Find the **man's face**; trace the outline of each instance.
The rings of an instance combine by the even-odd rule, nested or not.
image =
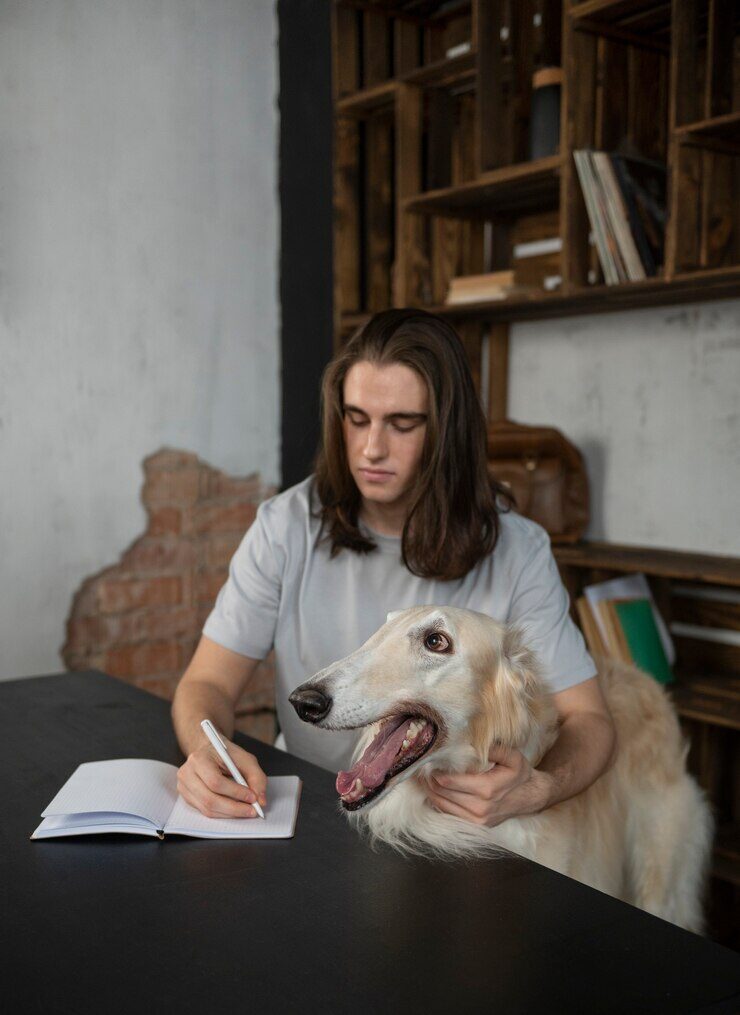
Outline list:
[[[424,447],[428,401],[426,384],[414,370],[402,364],[394,363],[380,367],[362,360],[352,366],[345,377],[343,394],[344,408],[343,427],[349,467],[363,498],[390,506],[402,504],[417,475]]]

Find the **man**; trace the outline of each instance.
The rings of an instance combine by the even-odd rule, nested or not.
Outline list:
[[[432,807],[491,827],[513,816],[537,812],[586,789],[614,761],[615,729],[582,638],[569,616],[568,601],[543,528],[500,505],[508,493],[488,477],[485,458],[485,424],[460,339],[445,320],[419,310],[393,309],[374,316],[327,367],[322,384],[322,440],[312,476],[264,503],[231,562],[230,574],[205,625],[201,641],[177,689],[171,714],[186,761],[179,772],[179,790],[187,801],[208,815],[253,817],[255,800],[265,803],[266,778],[255,757],[231,742],[228,750],[250,786],[245,790],[223,773],[198,724],[208,717],[227,737],[232,734],[235,706],[258,662],[274,647],[277,674],[276,703],[287,749],[332,770],[347,767],[356,739],[355,732],[330,733],[301,724],[286,699],[292,689],[312,674],[357,648],[382,624],[388,611],[432,603],[465,607],[526,627],[529,645],[539,654],[562,723],[557,742],[535,770],[512,744],[494,748],[489,755],[495,766],[485,773],[440,774],[428,796]]]

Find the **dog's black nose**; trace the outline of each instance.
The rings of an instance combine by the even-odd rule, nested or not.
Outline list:
[[[307,722],[316,723],[326,716],[332,707],[332,699],[316,688],[298,688],[289,696],[289,700],[295,709],[300,719]]]

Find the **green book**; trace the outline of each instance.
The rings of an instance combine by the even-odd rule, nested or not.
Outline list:
[[[614,601],[614,605],[635,665],[650,674],[661,683],[672,683],[674,677],[663,647],[655,620],[650,600],[646,598],[628,600]]]

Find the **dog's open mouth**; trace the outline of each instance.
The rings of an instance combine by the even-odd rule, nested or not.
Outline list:
[[[379,730],[357,763],[348,771],[339,772],[336,781],[336,787],[345,810],[355,810],[363,806],[380,793],[390,779],[408,767],[428,752],[437,737],[438,727],[429,719],[419,715],[402,714],[393,716],[381,722]]]

